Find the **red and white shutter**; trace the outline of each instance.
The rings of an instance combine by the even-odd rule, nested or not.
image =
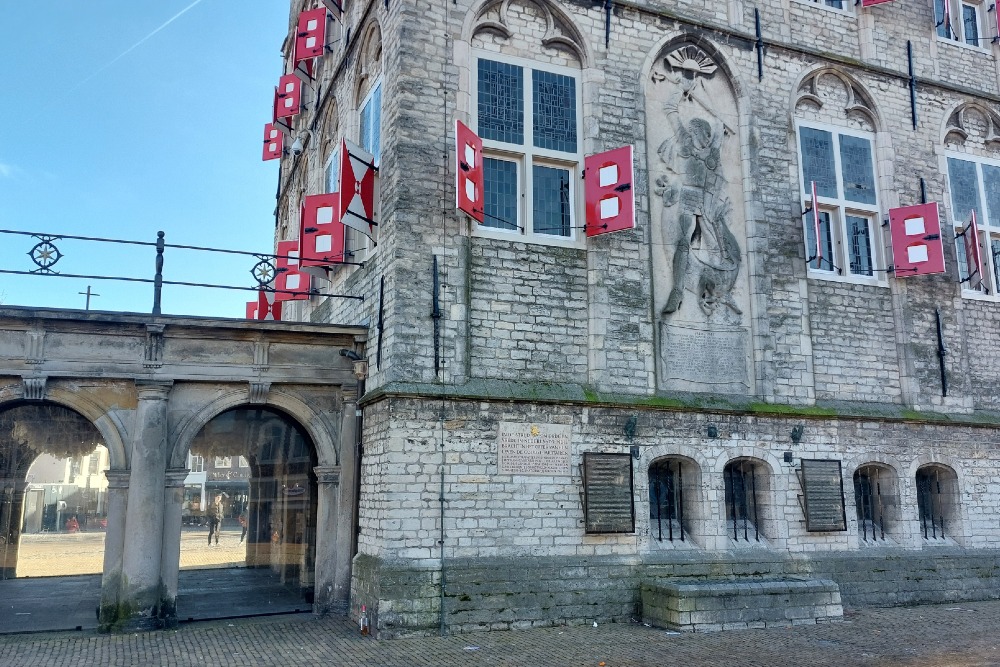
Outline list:
[[[461,121],[456,120],[456,207],[481,223],[484,221],[484,204],[483,200],[484,186],[484,175],[482,151],[483,144],[481,139]]]
[[[585,232],[588,237],[611,232],[631,229],[635,228],[635,212],[633,182],[634,176],[632,146],[626,146],[585,158],[584,186],[586,207]]]
[[[292,123],[293,117],[280,117],[279,113],[281,109],[282,98],[279,97],[279,89],[276,87],[274,91],[274,95],[272,119],[272,127],[277,129],[282,133],[289,136],[292,136]]]
[[[294,64],[298,65],[301,61],[309,60],[323,55],[326,42],[327,11],[324,6],[319,8],[302,12],[299,17],[294,50]]]
[[[309,299],[311,276],[300,270],[300,245],[298,240],[277,242],[277,252],[275,284],[275,301],[298,300]]]
[[[258,294],[258,299],[247,303],[246,309],[247,319],[281,321],[281,301],[272,301],[273,295],[261,289]]]
[[[979,244],[979,231],[975,211],[971,211],[971,221],[965,232],[965,246],[968,276],[968,280],[970,289],[979,289],[982,284],[982,274],[981,272],[982,262]]]
[[[891,1],[892,0],[861,0],[862,7],[867,7]],[[949,0],[945,0],[946,2]]]
[[[941,231],[938,204],[936,202],[925,204],[889,209],[889,223],[893,254],[894,275],[898,278],[920,275],[943,273],[945,269],[944,249]]]
[[[820,214],[818,206],[817,190],[815,181],[811,181],[811,208],[813,220],[815,241],[816,243],[814,258],[816,263],[816,267],[822,269],[823,251],[823,246],[821,234],[821,223]]]
[[[341,163],[339,189],[340,195],[340,218],[344,225],[352,228],[364,234],[370,238],[375,239],[375,225],[374,216],[376,173],[373,156],[359,146],[344,138],[341,148]]]
[[[294,74],[287,74],[280,77],[276,97],[275,116],[277,119],[286,118],[290,118],[300,113],[301,108],[302,83],[299,77]]]
[[[330,266],[345,261],[345,229],[340,218],[340,193],[328,193],[326,194],[306,196],[303,201],[300,234],[300,258],[299,262],[301,267],[320,266]]]
[[[262,159],[266,161],[274,159],[278,159],[282,156],[284,134],[272,123],[265,124],[264,138],[263,155]]]

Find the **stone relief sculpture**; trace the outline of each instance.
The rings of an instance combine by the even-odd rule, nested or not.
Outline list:
[[[691,43],[671,48],[656,62],[647,85],[647,145],[651,147],[649,170],[655,196],[651,198],[653,226],[653,271],[660,336],[660,387],[682,390],[744,393],[750,390],[749,327],[745,317],[749,299],[744,258],[746,232],[743,217],[742,168],[735,94],[713,59],[701,48]]]

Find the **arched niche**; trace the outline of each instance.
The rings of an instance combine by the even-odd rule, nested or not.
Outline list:
[[[658,383],[661,389],[700,392],[743,394],[753,393],[751,294],[746,256],[748,234],[744,190],[743,143],[737,90],[719,53],[703,39],[681,37],[663,45],[653,60],[644,84],[650,194],[651,245],[655,317],[658,324]]]

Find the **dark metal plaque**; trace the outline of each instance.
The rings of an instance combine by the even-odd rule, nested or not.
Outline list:
[[[632,533],[635,529],[632,458],[630,454],[612,454],[588,452],[583,454],[583,473],[585,528],[586,533]]]
[[[841,467],[841,460],[801,459],[801,476],[807,532],[826,532],[847,530]]]

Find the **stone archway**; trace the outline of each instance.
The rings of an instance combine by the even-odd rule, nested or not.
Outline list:
[[[0,579],[11,579],[21,576],[54,576],[66,574],[100,573],[103,563],[104,539],[108,512],[106,471],[108,467],[108,450],[98,429],[80,413],[58,404],[47,403],[13,403],[0,413]],[[32,557],[30,563],[20,562],[25,553]]]

